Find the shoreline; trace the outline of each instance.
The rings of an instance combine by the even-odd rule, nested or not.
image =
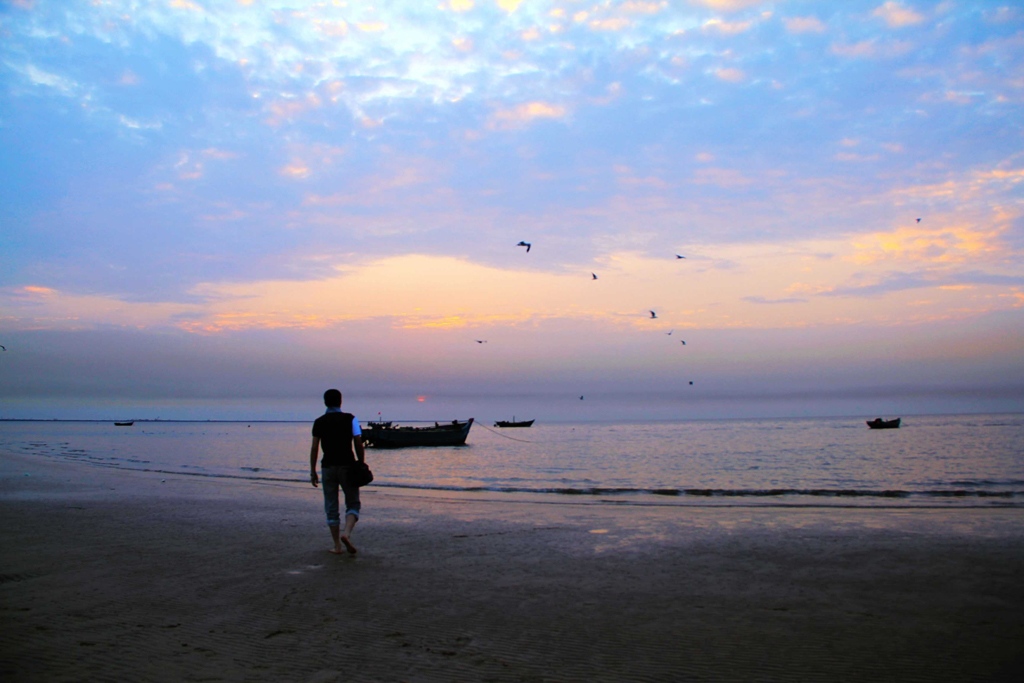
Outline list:
[[[377,481],[367,491],[387,493],[399,496],[454,497],[465,500],[546,505],[601,505],[651,507],[766,509],[907,510],[1024,510],[1024,500],[1019,492],[993,492],[958,489],[927,491],[902,490],[818,489],[798,489],[734,490],[657,488],[651,489],[596,488],[592,489],[558,488],[540,490],[478,487],[463,488],[443,485],[408,485]],[[93,461],[45,456],[55,467],[71,465],[155,476],[217,481],[235,481],[242,485],[283,485],[305,487],[306,477],[258,476],[220,472],[193,472],[143,467],[130,467]],[[27,462],[37,462],[39,457],[0,450],[0,458],[17,459],[28,458]]]
[[[480,496],[366,489],[363,518],[355,535],[357,557],[331,557],[319,490],[297,485],[208,480],[0,455],[0,579],[0,674],[6,680],[438,681],[467,680],[1008,680],[1019,671],[1024,630],[1024,510],[1003,508],[929,509],[631,506],[569,502],[550,505]]]

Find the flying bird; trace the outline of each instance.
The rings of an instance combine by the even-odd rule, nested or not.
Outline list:
[[[681,339],[681,344],[685,346],[686,345],[686,341],[682,341]]]
[[[3,349],[1,350],[6,351],[6,347],[5,347],[1,345],[0,344],[0,349]]]
[[[525,246],[526,248],[527,253],[529,253],[532,244],[524,241],[520,241],[516,246]]]
[[[657,317],[655,311],[651,310],[649,311],[650,315],[651,320],[652,319],[656,319]]]
[[[916,221],[918,223],[922,222],[921,221],[921,218],[917,218]]]
[[[684,259],[687,257],[677,254],[675,255],[677,259]]]
[[[487,343],[487,340],[480,340],[476,339],[478,340],[473,340],[477,342],[475,343],[482,344]]]
[[[584,396],[582,395],[580,395],[579,400],[584,400]]]
[[[670,336],[673,334],[674,330],[670,330],[670,331],[666,333],[669,337]]]
[[[598,278],[596,274],[594,273],[592,273],[592,278],[593,280],[597,280]]]
[[[689,385],[693,385],[694,383],[693,381],[689,381]]]

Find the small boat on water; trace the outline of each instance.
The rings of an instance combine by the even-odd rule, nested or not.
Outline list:
[[[119,422],[114,422],[115,427],[116,426],[132,426],[134,423],[134,421],[123,421]]]
[[[391,422],[368,422],[362,430],[363,439],[366,446],[374,448],[430,447],[439,446],[460,446],[465,444],[474,418],[462,422],[456,420],[444,424],[435,422],[433,426],[418,427],[397,425]]]
[[[504,428],[522,428],[531,427],[535,420],[521,421],[516,421],[514,416],[512,421],[496,421],[494,425],[495,427]]]
[[[891,429],[900,428],[901,418],[897,418],[890,420],[884,420],[881,418],[877,418],[874,420],[870,420],[866,422],[869,428],[874,429]]]

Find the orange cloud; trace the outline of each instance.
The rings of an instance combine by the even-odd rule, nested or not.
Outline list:
[[[179,158],[179,161],[175,164],[175,168],[178,172],[179,179],[186,180],[196,180],[202,178],[204,174],[204,167],[202,161],[191,161],[190,157],[188,153],[182,153]]]
[[[749,185],[753,182],[737,170],[720,168],[706,168],[697,170],[693,176],[693,182],[700,184],[708,184],[726,188],[740,187]]]
[[[936,228],[907,227],[888,232],[877,232],[857,237],[852,243],[855,250],[851,257],[855,263],[864,264],[885,261],[917,262],[951,264],[976,259],[979,255],[999,253],[1001,247],[998,240],[1002,231],[979,229],[971,225],[963,224]]]
[[[815,17],[795,17],[782,20],[787,31],[794,34],[815,33],[821,33],[825,32],[826,28],[825,24]]]
[[[873,39],[869,39],[855,43],[836,43],[831,46],[830,51],[837,56],[852,58],[888,58],[902,55],[912,50],[912,45],[905,41],[898,41],[883,43]]]
[[[715,76],[724,81],[732,83],[738,83],[743,81],[747,78],[745,72],[736,68],[721,68],[714,71]]]
[[[727,22],[716,18],[708,21],[703,26],[704,30],[711,30],[726,35],[737,35],[746,32],[753,26],[753,22],[749,21],[741,22]]]
[[[704,6],[714,10],[730,12],[761,4],[763,0],[691,0],[691,3]]]
[[[522,127],[529,124],[538,119],[557,119],[564,118],[568,113],[566,107],[542,102],[529,102],[510,109],[499,110],[492,115],[488,128],[505,130]]]
[[[265,121],[268,125],[276,127],[287,121],[294,120],[306,112],[320,107],[322,103],[319,97],[315,93],[311,93],[304,98],[295,98],[278,100],[267,105],[269,114]]]
[[[920,23],[924,20],[923,16],[895,2],[889,1],[874,10],[871,15],[883,20],[890,28],[900,28]]]
[[[667,8],[667,3],[663,1],[659,2],[653,2],[637,0],[629,0],[620,6],[620,9],[625,12],[635,14],[647,14],[651,15],[656,14]]]
[[[924,199],[949,199],[955,197],[961,202],[988,195],[991,188],[1008,184],[1015,185],[1024,181],[1024,169],[992,169],[984,171],[974,171],[961,178],[938,183],[900,188],[892,193],[899,199],[909,199],[917,201]]]
[[[605,96],[591,99],[594,104],[605,105],[610,103],[620,97],[623,89],[620,82],[615,82],[608,85],[605,90]]]
[[[27,285],[22,287],[20,291],[26,294],[44,296],[50,296],[55,295],[59,292],[52,288],[41,286]]]
[[[310,168],[301,162],[294,162],[283,167],[279,171],[280,174],[288,177],[300,179],[307,178],[310,174]]]
[[[347,23],[343,20],[334,21],[314,19],[314,25],[317,30],[325,35],[332,37],[344,37],[348,35],[349,27]]]
[[[233,159],[239,157],[236,153],[215,148],[205,148],[201,153],[206,157],[222,161]]]
[[[591,21],[588,25],[594,30],[607,31],[619,31],[629,27],[633,23],[628,19],[620,17],[618,18],[611,18]]]

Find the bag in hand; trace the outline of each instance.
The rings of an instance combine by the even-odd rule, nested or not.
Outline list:
[[[351,467],[350,474],[351,480],[356,486],[361,487],[373,482],[374,477],[372,472],[365,461],[356,460],[355,464]]]

